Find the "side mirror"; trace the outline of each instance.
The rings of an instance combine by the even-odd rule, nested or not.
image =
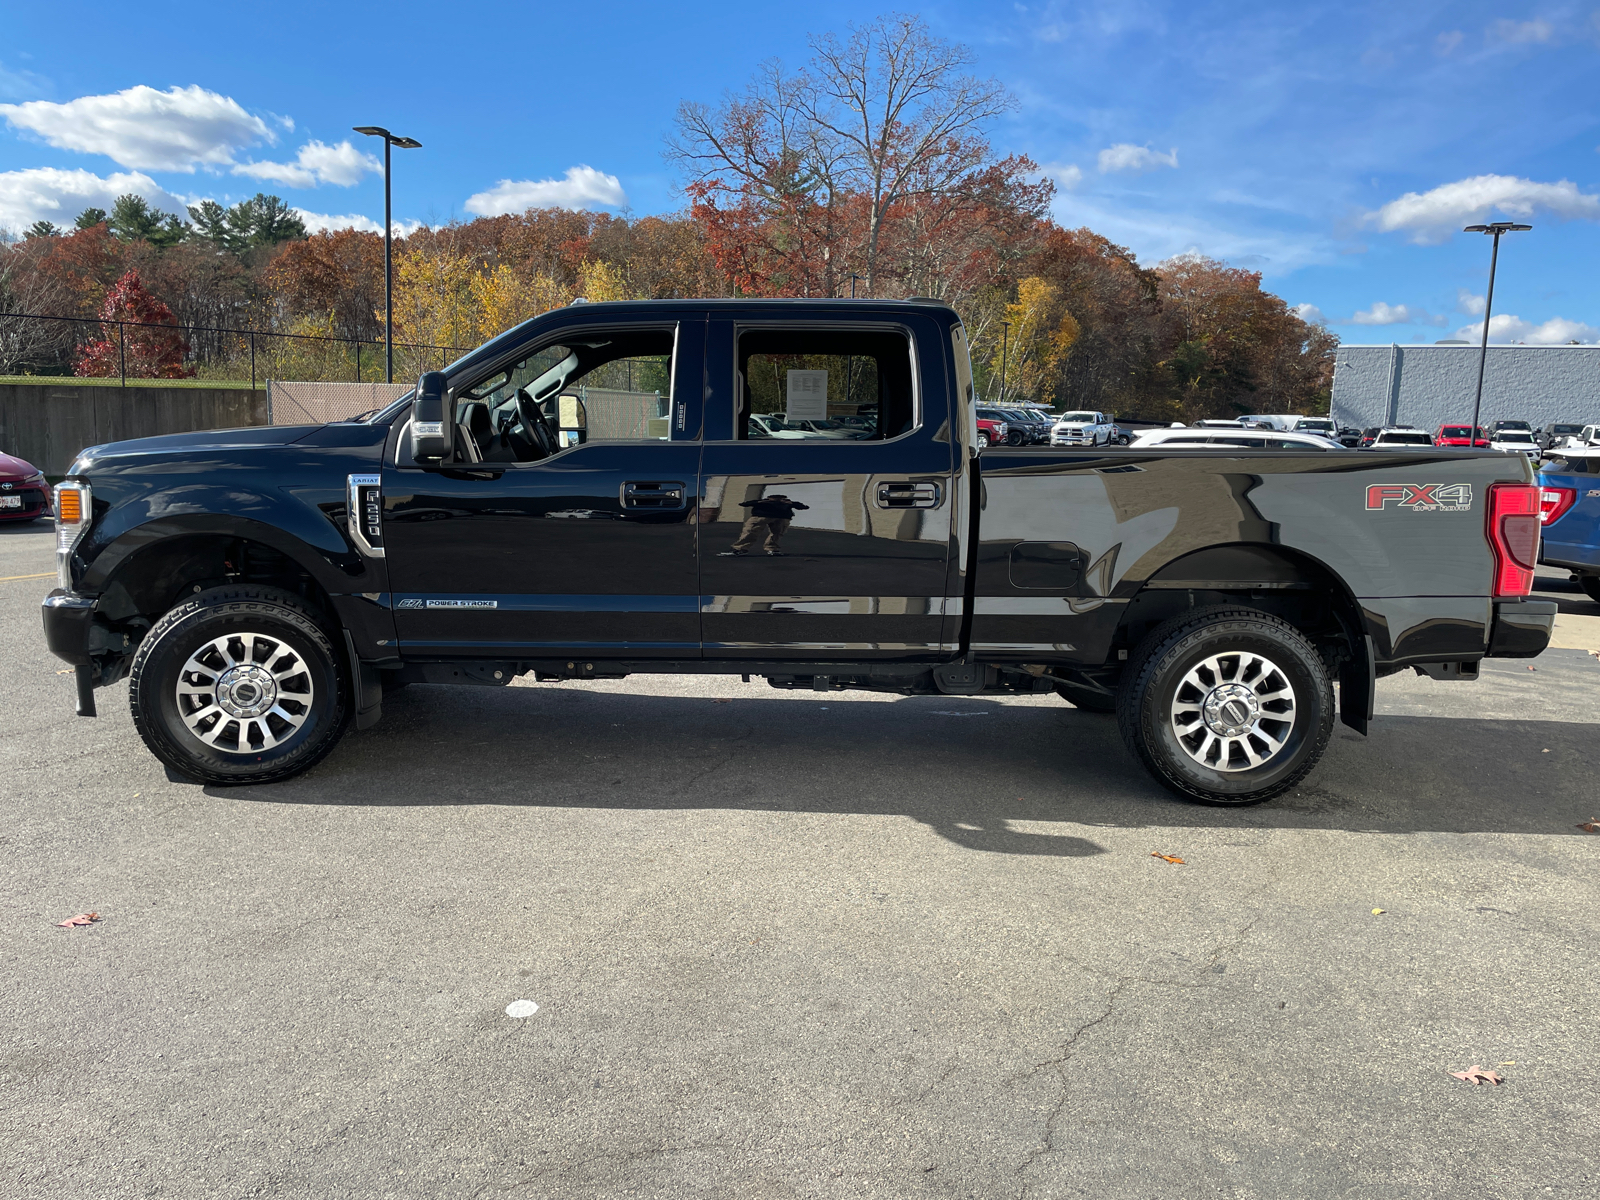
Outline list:
[[[557,425],[563,447],[586,442],[587,426],[587,415],[585,402],[578,396],[571,394],[561,394],[557,401]]]
[[[446,378],[443,372],[426,372],[419,377],[413,407],[410,434],[412,456],[417,462],[446,460],[452,452],[454,424],[451,413]]]

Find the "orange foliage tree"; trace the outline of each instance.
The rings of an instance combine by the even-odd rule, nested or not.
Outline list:
[[[184,367],[183,359],[188,347],[170,309],[145,289],[136,271],[129,271],[107,292],[101,314],[102,338],[81,346],[76,363],[76,374],[81,377],[110,377],[124,374],[137,378],[184,378],[194,373]]]

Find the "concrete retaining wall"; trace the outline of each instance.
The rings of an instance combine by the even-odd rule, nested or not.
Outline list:
[[[1368,346],[1347,345],[1337,348],[1332,411],[1338,424],[1362,428],[1390,424],[1407,424],[1433,432],[1444,423],[1471,421],[1480,352],[1477,346],[1406,345]],[[1525,419],[1536,429],[1553,422],[1600,423],[1600,346],[1492,346],[1488,347],[1480,421],[1487,428],[1500,419]]]
[[[94,385],[42,381],[36,384],[0,383],[0,450],[23,458],[50,475],[62,475],[83,447],[127,439],[198,430],[235,428],[268,424],[267,394],[265,389]]]

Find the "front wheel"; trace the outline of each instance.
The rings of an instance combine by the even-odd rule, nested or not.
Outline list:
[[[300,774],[322,759],[341,737],[350,717],[350,692],[333,643],[318,617],[296,596],[271,588],[225,587],[202,592],[163,615],[141,643],[130,672],[130,705],[135,726],[151,752],[174,770],[207,784],[268,783]]]
[[[1118,693],[1118,724],[1125,743],[1162,785],[1181,795],[1214,805],[1243,805],[1267,800],[1295,786],[1313,769],[1325,751],[1333,729],[1334,705],[1330,676],[1316,648],[1292,626],[1274,616],[1251,609],[1219,606],[1194,610],[1160,625],[1137,647]]]
[[[987,450],[990,444],[990,441],[987,433],[980,430],[977,436],[977,446],[980,452]]]

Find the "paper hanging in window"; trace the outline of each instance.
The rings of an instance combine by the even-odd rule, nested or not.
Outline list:
[[[787,376],[786,421],[827,420],[827,370],[788,370]]]

